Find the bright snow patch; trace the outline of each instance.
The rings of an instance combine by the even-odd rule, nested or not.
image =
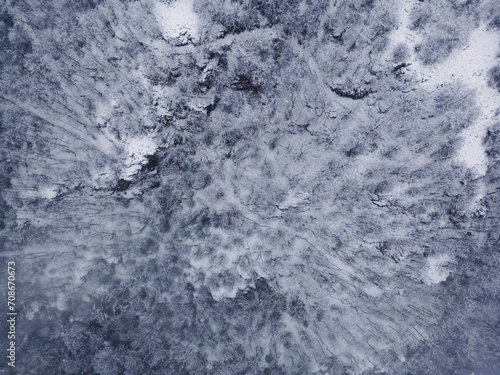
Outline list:
[[[488,70],[495,65],[499,42],[499,37],[495,32],[487,30],[485,26],[482,26],[471,33],[468,45],[460,51],[456,51],[443,63],[422,70],[422,77],[428,79],[423,83],[431,88],[439,84],[458,80],[475,89],[477,102],[481,109],[481,115],[474,125],[463,131],[464,143],[458,159],[470,168],[475,168],[480,175],[486,174],[487,164],[487,158],[482,141],[487,129],[500,105],[500,93],[488,86]]]
[[[25,189],[24,191],[20,191],[20,197],[30,199],[40,198],[47,199],[51,199],[55,198],[58,194],[58,190],[59,190],[57,186],[39,186],[39,187],[29,190],[31,189]]]
[[[198,18],[193,8],[193,0],[178,0],[168,4],[161,2],[157,2],[154,7],[156,17],[165,38],[170,39],[180,39],[178,40],[185,43],[191,40],[196,40],[198,35]]]
[[[411,69],[420,79],[422,85],[430,90],[434,90],[439,85],[457,80],[475,89],[478,103],[481,109],[481,116],[474,125],[463,131],[464,143],[457,159],[468,167],[474,168],[480,176],[486,174],[487,164],[487,158],[482,140],[497,110],[500,106],[500,94],[495,90],[489,87],[487,74],[488,70],[495,65],[500,43],[500,36],[495,32],[488,29],[483,25],[471,33],[469,43],[460,50],[455,50],[447,60],[441,63],[430,66],[424,65],[413,57],[407,62],[411,62]],[[421,41],[421,35],[409,29],[410,20],[409,16],[413,3],[407,0],[400,9],[398,29],[392,33],[389,54],[398,44],[405,43],[412,52],[415,45]]]
[[[446,280],[450,272],[451,271],[445,267],[450,263],[451,259],[448,255],[442,253],[441,255],[429,258],[428,258],[427,262],[427,266],[424,275],[424,281],[426,285],[436,284]]]
[[[125,170],[123,178],[129,177],[135,174],[142,168],[142,164],[146,162],[148,155],[152,155],[156,152],[157,147],[156,143],[150,138],[146,137],[131,139],[127,140],[125,147],[127,152],[127,157],[125,163],[126,170]]]

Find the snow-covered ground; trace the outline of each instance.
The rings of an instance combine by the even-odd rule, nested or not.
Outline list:
[[[436,256],[428,258],[426,270],[423,276],[423,280],[426,285],[430,285],[439,283],[446,280],[450,272],[448,265],[452,260],[450,256],[446,254],[441,254]]]
[[[147,160],[147,155],[153,155],[158,147],[153,139],[146,137],[139,138],[131,138],[126,141],[125,146],[127,154],[127,157],[125,161],[125,166],[126,168],[123,173],[122,178],[126,179],[131,176],[137,173],[141,169],[143,165]]]
[[[198,18],[193,9],[193,0],[178,0],[169,4],[159,1],[155,3],[154,10],[156,17],[165,38],[168,39],[178,39],[182,42],[185,43],[191,40],[196,40],[198,36]]]
[[[413,56],[410,59],[411,66],[409,70],[418,76],[422,86],[430,91],[434,90],[443,83],[448,83],[458,80],[475,90],[477,102],[481,110],[481,115],[474,125],[463,131],[464,142],[458,155],[457,159],[468,167],[475,169],[478,176],[482,176],[486,173],[487,165],[487,158],[482,142],[486,130],[491,124],[496,112],[500,106],[500,93],[488,86],[487,71],[499,62],[497,56],[499,52],[500,34],[488,29],[484,24],[470,33],[468,44],[459,50],[455,50],[444,62],[432,65],[424,65]],[[421,41],[422,37],[416,32],[409,29],[411,8],[416,5],[411,1],[405,0],[400,9],[398,17],[399,27],[391,34],[391,46],[389,53],[399,44],[404,43],[409,47],[410,51]]]

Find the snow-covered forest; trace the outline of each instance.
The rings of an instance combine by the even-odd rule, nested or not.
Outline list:
[[[6,0],[0,6],[0,315],[7,312],[7,262],[16,261],[17,357],[15,369],[0,359],[0,374],[201,375],[498,375],[500,371],[500,7],[497,0]],[[7,324],[0,322],[0,349],[8,349]]]

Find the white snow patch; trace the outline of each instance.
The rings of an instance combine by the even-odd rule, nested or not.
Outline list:
[[[38,187],[30,190],[26,189],[20,192],[19,194],[21,198],[30,199],[40,198],[47,199],[51,199],[55,198],[58,194],[59,190],[57,186],[40,186]]]
[[[303,16],[307,9],[307,3],[306,1],[302,1],[299,5],[299,15]]]
[[[377,286],[373,284],[366,284],[363,288],[364,292],[370,296],[373,297],[378,297],[382,295],[383,293],[382,289]]]
[[[404,0],[402,3],[402,7],[400,8],[397,16],[398,20],[398,28],[391,33],[390,40],[390,45],[386,53],[385,58],[387,59],[389,55],[393,50],[397,46],[401,44],[406,44],[409,48],[413,50],[413,47],[422,40],[421,36],[415,32],[409,29],[410,17],[409,17],[412,7],[414,7],[414,1],[410,0]]]
[[[445,267],[451,262],[450,256],[446,254],[442,254],[440,255],[428,258],[426,267],[423,279],[426,285],[436,284],[440,282],[445,281],[451,271]]]
[[[125,162],[126,169],[123,173],[122,178],[126,178],[131,176],[135,174],[142,168],[142,164],[146,162],[148,155],[153,155],[158,147],[154,140],[148,137],[144,137],[140,138],[134,138],[127,140],[125,144],[127,155]]]
[[[481,109],[481,115],[474,125],[466,129],[462,133],[464,141],[458,160],[464,163],[467,167],[475,169],[481,176],[485,174],[487,169],[487,158],[482,140],[497,110],[500,106],[500,93],[488,86],[487,71],[494,66],[500,40],[499,35],[483,26],[471,32],[469,43],[461,51],[456,51],[443,63],[422,70],[422,78],[427,80],[422,83],[432,89],[442,83],[458,80],[475,89],[477,102]]]
[[[308,194],[304,192],[296,191],[289,191],[289,192],[285,200],[278,205],[279,209],[283,209],[281,210],[292,208],[296,208],[300,206],[302,203],[308,199]]]
[[[208,107],[214,104],[214,97],[194,97],[188,102],[188,106],[191,110],[206,113]]]
[[[237,293],[240,289],[233,286],[231,287],[226,287],[222,286],[218,288],[212,288],[210,291],[214,300],[216,301],[220,301],[224,299],[233,299],[236,297]]]
[[[462,131],[464,142],[457,159],[468,167],[476,170],[477,175],[482,176],[486,173],[487,165],[487,158],[482,140],[496,113],[500,106],[500,94],[495,90],[489,87],[487,73],[498,61],[497,56],[500,43],[500,35],[493,31],[487,29],[486,25],[482,25],[471,33],[469,43],[460,50],[455,50],[447,60],[441,63],[430,66],[424,65],[414,57],[410,59],[411,69],[420,79],[422,86],[430,90],[434,90],[443,83],[449,83],[457,80],[475,89],[477,101],[481,109],[481,116],[474,125]],[[414,3],[410,0],[405,0],[399,12],[399,28],[391,34],[391,44],[388,50],[387,54],[391,53],[395,46],[405,43],[412,52],[415,47],[423,38],[417,33],[409,29],[410,19],[409,15]]]
[[[58,309],[60,311],[65,311],[67,307],[66,304],[66,299],[64,294],[63,293],[59,293],[57,296],[56,300],[52,305]]]
[[[198,26],[199,22],[198,17],[194,11],[193,6],[193,0],[178,0],[168,4],[161,2],[156,2],[154,6],[155,15],[163,33],[163,36],[168,39],[178,39],[182,42],[185,43],[191,40],[196,40],[198,37]]]
[[[101,125],[107,123],[109,120],[113,115],[113,110],[114,106],[109,104],[105,101],[98,101],[96,104],[95,110],[96,122]]]
[[[57,186],[46,186],[39,188],[40,197],[47,199],[51,199],[55,198],[58,194],[58,190]]]

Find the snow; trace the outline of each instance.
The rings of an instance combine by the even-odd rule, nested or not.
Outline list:
[[[287,196],[285,200],[279,204],[279,209],[283,210],[291,208],[296,208],[302,205],[307,200],[308,196],[308,194],[304,192],[296,191],[290,190],[292,191],[289,191]]]
[[[19,194],[21,198],[34,199],[36,198],[51,199],[55,198],[58,194],[60,189],[56,186],[47,186],[41,185],[43,186],[39,186],[35,189],[19,191],[21,192]]]
[[[464,130],[462,134],[464,141],[458,160],[464,163],[467,167],[475,169],[481,175],[486,174],[487,164],[487,158],[482,140],[495,115],[496,110],[500,107],[500,94],[488,86],[487,71],[494,66],[499,43],[499,37],[495,32],[487,30],[484,25],[471,33],[468,45],[460,51],[456,51],[443,63],[436,66],[421,70],[422,78],[426,78],[422,85],[432,88],[444,82],[451,82],[455,80],[459,80],[475,90],[477,102],[481,110],[481,115],[474,125]]]
[[[97,101],[96,103],[95,110],[96,122],[99,124],[104,124],[108,122],[109,120],[113,115],[113,108],[115,108],[115,106],[106,101]]]
[[[141,137],[139,138],[132,138],[128,139],[125,143],[125,147],[127,154],[125,165],[126,169],[123,173],[122,178],[126,178],[134,175],[141,169],[143,164],[147,161],[147,155],[153,155],[158,147],[153,139],[146,137]]]
[[[407,44],[412,50],[412,47],[421,41],[422,37],[415,32],[409,29],[410,19],[409,15],[410,15],[411,8],[414,4],[414,2],[410,0],[403,1],[403,6],[399,10],[398,19],[399,25],[397,29],[393,31],[390,37],[390,43],[391,45],[387,52],[388,54],[392,52],[393,48],[401,44]]]
[[[426,285],[430,285],[439,283],[446,280],[450,272],[451,271],[445,267],[451,262],[451,258],[446,254],[441,254],[436,256],[428,258],[423,280]]]
[[[487,73],[498,61],[496,57],[499,51],[500,35],[487,29],[486,25],[482,25],[471,32],[468,44],[460,50],[455,50],[446,61],[430,66],[424,65],[414,57],[409,61],[411,65],[409,70],[416,74],[424,88],[432,91],[444,83],[450,83],[454,81],[460,81],[475,90],[477,102],[481,110],[481,115],[475,124],[462,132],[464,140],[462,147],[456,160],[475,170],[479,177],[486,173],[487,165],[487,158],[482,141],[487,129],[491,124],[497,110],[500,106],[500,93],[489,87]],[[388,54],[398,45],[405,43],[412,52],[414,47],[422,38],[418,33],[409,29],[409,15],[414,2],[406,0],[400,9],[399,16],[400,27],[391,36],[391,45]]]
[[[161,2],[155,3],[154,7],[155,15],[165,38],[170,39],[177,39],[182,42],[185,43],[190,40],[196,40],[198,36],[198,28],[199,20],[193,8],[193,0],[178,0],[168,4]]]

